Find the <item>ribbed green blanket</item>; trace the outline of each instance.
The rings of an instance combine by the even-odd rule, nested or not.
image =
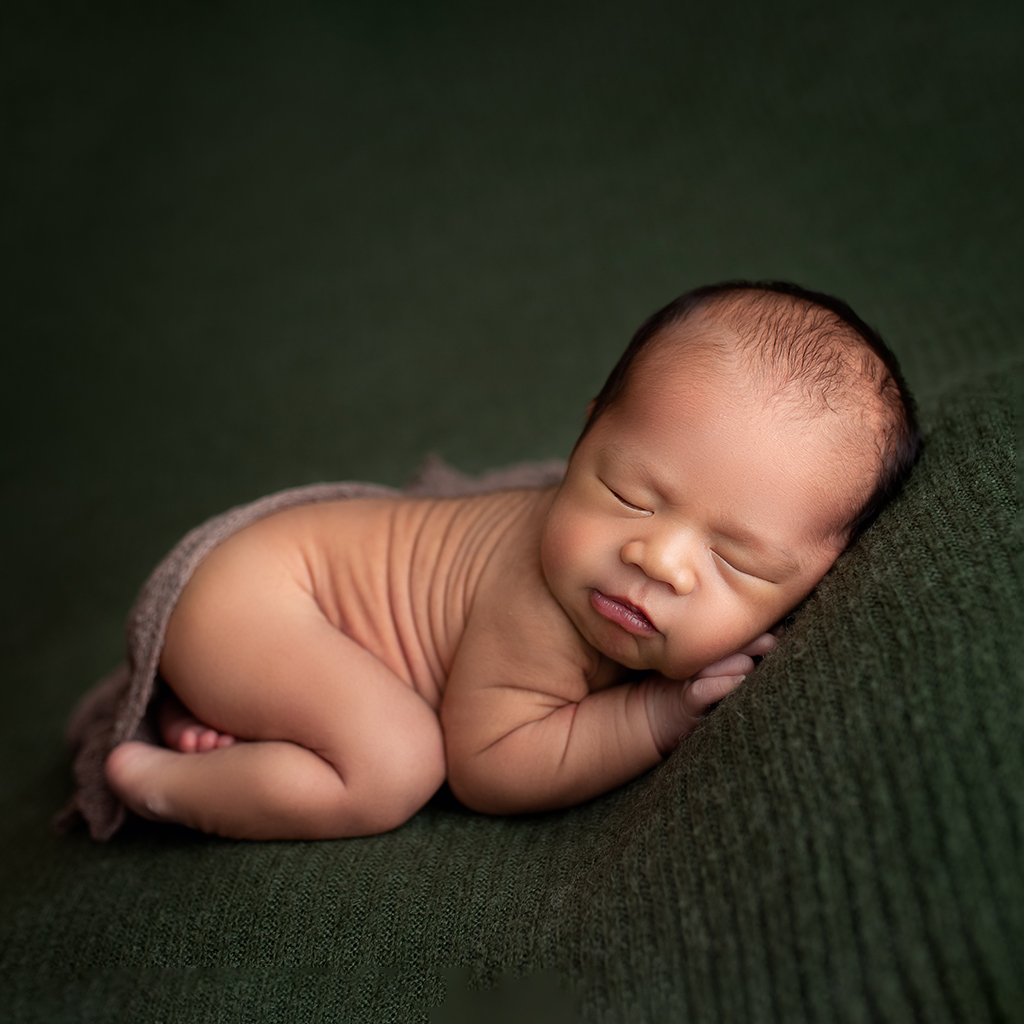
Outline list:
[[[63,5],[45,1],[7,6],[2,62],[4,231],[3,573],[4,715],[0,721],[0,1018],[14,1022],[557,1021],[724,1024],[1024,1021],[1024,579],[1020,465],[1022,334],[1020,5],[1005,3],[721,4],[373,4]],[[49,828],[71,785],[60,731],[76,699],[121,656],[121,625],[139,583],[177,537],[212,513],[288,486],[346,477],[400,485],[430,449],[466,470],[567,455],[589,399],[638,321],[686,287],[736,276],[786,278],[842,295],[891,342],[921,403],[927,447],[908,488],[794,616],[781,646],[663,766],[622,790],[567,812],[516,819],[485,819],[442,796],[399,831],[371,839],[321,843],[232,843],[135,822],[106,845]]]

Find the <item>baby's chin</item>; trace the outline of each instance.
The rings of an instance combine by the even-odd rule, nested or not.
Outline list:
[[[656,674],[665,678],[677,681],[690,679],[707,666],[732,654],[733,650],[707,652],[705,660],[695,659],[692,654],[677,660],[666,656],[666,639],[663,635],[653,638],[630,638],[623,630],[621,634],[615,634],[616,642],[611,642],[588,630],[586,620],[575,623],[585,641],[607,659],[631,672]]]

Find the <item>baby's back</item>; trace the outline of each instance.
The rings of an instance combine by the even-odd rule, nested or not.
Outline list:
[[[182,601],[235,601],[242,586],[281,587],[281,601],[291,600],[297,588],[309,594],[330,623],[365,648],[437,709],[481,579],[498,551],[532,546],[538,509],[549,502],[551,491],[519,490],[448,499],[406,498],[357,499],[308,505],[277,513],[238,532],[213,551],[199,568],[182,597]]]

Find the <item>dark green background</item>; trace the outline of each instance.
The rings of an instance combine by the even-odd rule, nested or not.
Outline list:
[[[738,276],[793,279],[841,295],[890,340],[932,424],[979,422],[995,380],[1020,374],[1023,261],[1021,7],[1016,3],[5,3],[0,58],[2,88],[3,694],[0,991],[8,991],[16,1020],[420,1020],[444,996],[445,969],[468,972],[469,985],[491,988],[503,970],[527,977],[525,1003],[568,1020],[549,967],[588,1020],[1006,1019],[1012,946],[1020,941],[1020,803],[1005,805],[984,887],[963,903],[1003,908],[948,923],[922,878],[927,852],[892,865],[895,890],[860,897],[857,872],[887,877],[884,847],[867,866],[847,845],[846,825],[813,822],[822,838],[780,852],[791,959],[729,945],[754,931],[741,892],[699,922],[686,896],[712,884],[667,882],[644,845],[640,807],[698,783],[678,762],[652,781],[567,814],[506,823],[469,816],[443,803],[399,832],[350,844],[270,844],[262,848],[137,827],[105,848],[48,831],[69,787],[61,726],[79,693],[120,658],[122,619],[145,573],[191,525],[231,505],[280,488],[324,479],[367,479],[399,485],[431,450],[471,472],[523,458],[564,456],[589,400],[640,319],[690,286]],[[979,592],[1005,595],[983,618],[1019,651],[1019,576],[984,559],[963,576]],[[935,443],[960,467],[989,466],[980,477],[1005,469],[1008,420],[997,418],[965,440]],[[843,663],[902,635],[890,609],[833,652],[821,693],[842,676]],[[697,845],[679,855],[727,862],[729,806],[678,826]],[[1013,791],[1020,749],[996,746],[975,765],[979,787],[988,770]],[[1020,721],[1019,662],[998,658],[1004,722]],[[884,582],[889,594],[920,586],[927,561],[940,576],[961,571],[930,556]],[[984,486],[964,497],[953,481],[951,515],[986,520]],[[948,641],[941,620],[899,650],[930,658]],[[824,727],[795,699],[773,706],[818,738]],[[867,679],[922,680],[916,663],[882,664]],[[919,507],[935,503],[929,487],[950,479],[940,460],[921,477]],[[843,807],[841,790],[809,784],[813,808]],[[940,828],[933,839],[955,870],[972,846],[950,847]],[[911,810],[892,827],[893,852],[910,843]],[[966,954],[941,955],[942,937],[967,930]],[[808,925],[798,908],[814,901],[838,909]],[[449,976],[447,1009],[456,1020],[463,975]],[[907,690],[899,713],[919,722],[916,691]],[[919,537],[901,518],[893,550]],[[968,406],[941,406],[940,395],[966,390]],[[993,544],[1009,515],[1004,481]],[[755,828],[737,858],[762,852]],[[965,668],[955,700],[975,699]],[[716,749],[714,725],[693,757]],[[835,781],[849,772],[841,753],[832,765]],[[962,664],[978,665],[977,650],[963,646]],[[793,796],[774,791],[780,816]]]

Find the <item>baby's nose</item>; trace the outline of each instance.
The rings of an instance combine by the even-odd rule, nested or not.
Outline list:
[[[621,554],[623,563],[636,565],[651,579],[668,584],[679,596],[691,593],[695,583],[695,572],[689,546],[680,542],[679,537],[672,541],[649,538],[633,540],[624,545]]]

